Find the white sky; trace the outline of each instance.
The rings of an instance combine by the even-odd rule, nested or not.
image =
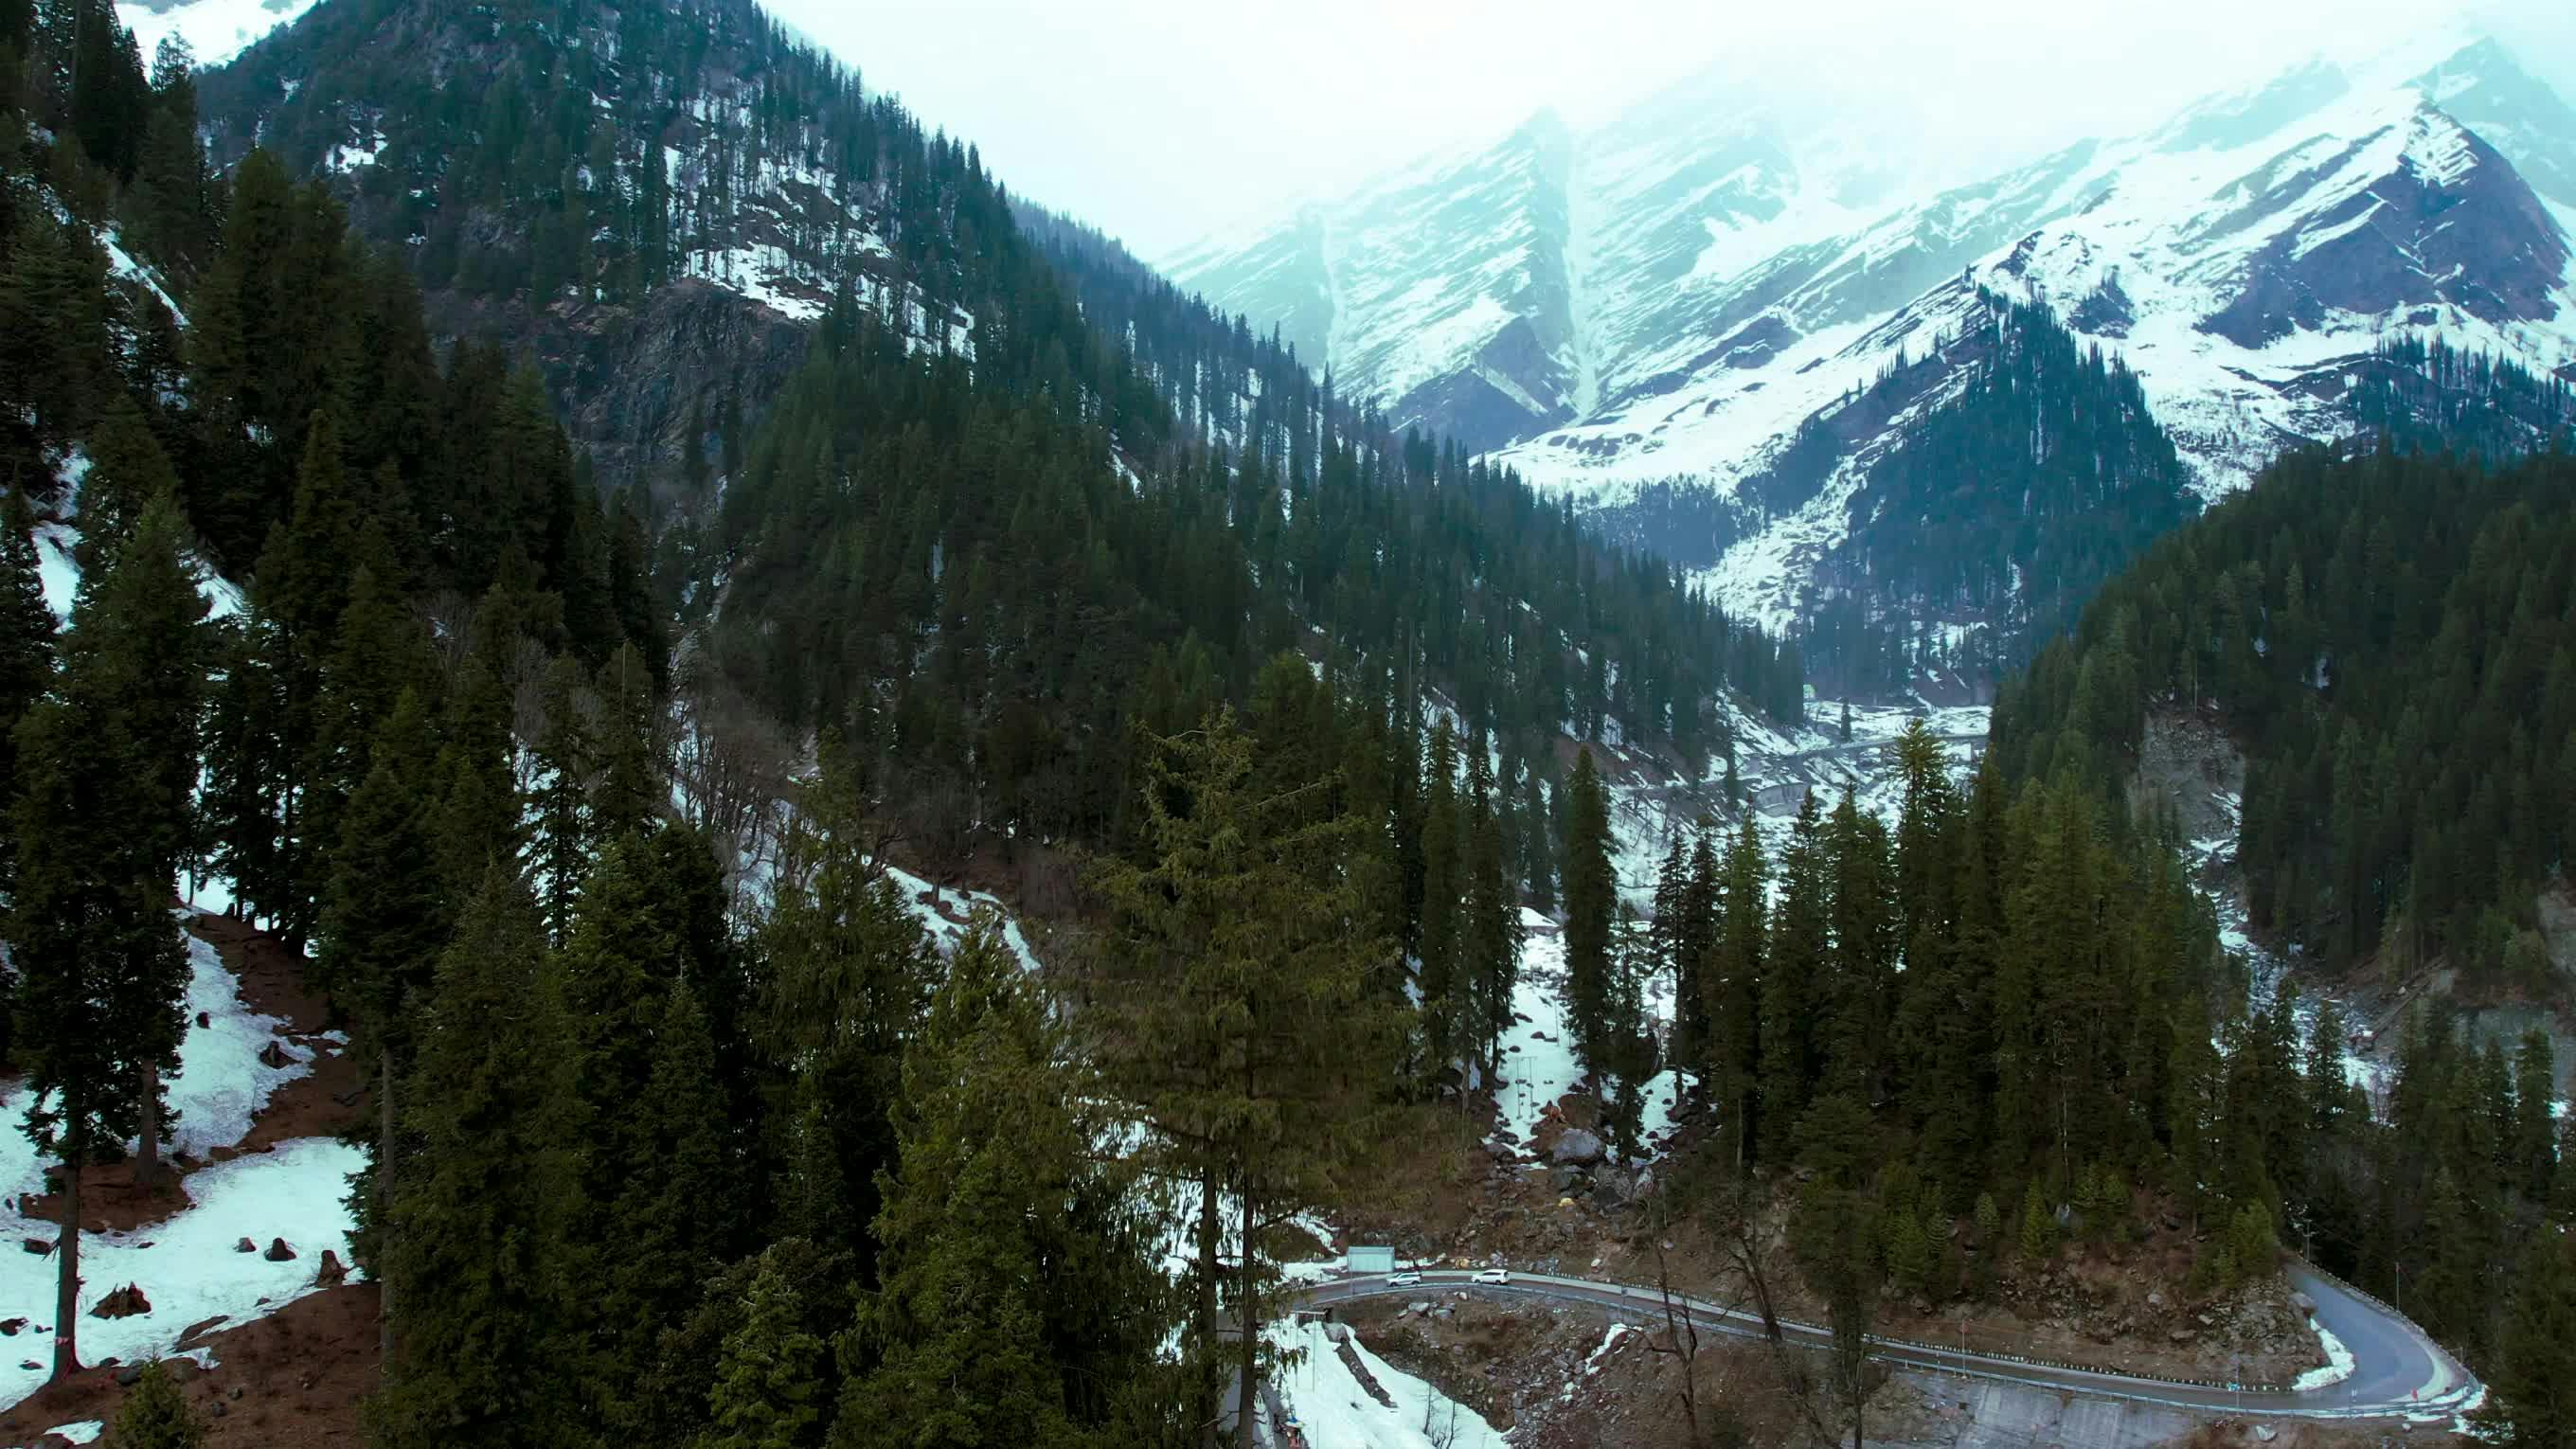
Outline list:
[[[764,0],[775,14],[857,67],[870,89],[894,91],[930,123],[979,144],[985,162],[1013,189],[1119,235],[1150,260],[1217,230],[1287,212],[1301,197],[1329,195],[1425,152],[1497,139],[1544,104],[1586,126],[1677,80],[1716,68],[1737,79],[1747,104],[1854,121],[1921,145],[1915,162],[1941,180],[1966,180],[2079,137],[2145,129],[2200,95],[2262,80],[2317,52],[2368,53],[2447,21],[2497,34],[2563,95],[2576,95],[2576,4],[2549,0],[1792,0],[1197,0]]]

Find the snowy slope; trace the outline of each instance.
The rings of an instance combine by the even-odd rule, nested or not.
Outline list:
[[[1283,1402],[1310,1444],[1320,1449],[1505,1449],[1509,1441],[1472,1410],[1447,1398],[1436,1388],[1377,1357],[1342,1325],[1296,1323],[1273,1326],[1268,1336],[1275,1347],[1294,1356],[1278,1385]],[[1352,1366],[1367,1374],[1366,1385]]]
[[[183,1179],[191,1205],[164,1222],[132,1232],[83,1234],[80,1347],[85,1363],[113,1356],[129,1362],[170,1353],[183,1329],[221,1315],[237,1326],[312,1291],[323,1251],[350,1262],[346,1177],[361,1165],[358,1151],[330,1138],[309,1138],[202,1168]],[[181,1071],[166,1084],[178,1121],[169,1149],[198,1156],[241,1141],[275,1089],[310,1072],[316,1050],[328,1050],[277,1036],[283,1023],[243,1004],[235,978],[208,944],[189,937],[188,1032],[181,1045]],[[14,1240],[0,1256],[0,1318],[51,1326],[57,1276],[56,1259],[25,1251]],[[0,1099],[0,1202],[43,1190],[46,1167],[20,1127],[33,1097],[14,1082]],[[43,1384],[48,1334],[28,1339],[19,1354],[0,1353],[0,1408],[16,1403]],[[151,1312],[113,1320],[87,1316],[97,1300],[132,1283],[152,1304]],[[298,1257],[280,1262],[233,1250],[242,1237],[262,1245],[283,1237]],[[59,1234],[52,1223],[20,1220],[10,1236],[51,1244]],[[256,1055],[273,1041],[288,1061],[272,1068]]]
[[[2207,498],[2240,486],[2287,442],[2349,434],[2350,366],[2385,341],[2410,334],[2513,358],[2539,374],[2576,367],[2576,113],[2493,42],[2439,34],[2365,64],[2299,63],[2265,85],[2203,101],[2148,133],[2080,143],[1997,177],[1914,196],[1871,165],[1874,139],[1778,127],[1705,86],[1684,86],[1565,146],[1561,193],[1503,182],[1531,165],[1513,146],[1421,168],[1264,238],[1255,253],[1207,248],[1171,260],[1176,278],[1268,322],[1295,291],[1344,393],[1373,395],[1499,456],[1541,486],[1612,505],[1646,483],[1681,477],[1730,489],[1774,463],[1801,423],[1972,323],[1974,288],[2042,305],[2080,340],[2124,357]],[[1728,605],[1780,624],[1796,613],[1811,565],[1840,539],[1850,489],[1868,459],[1898,446],[1932,396],[1861,446],[1815,499],[1743,540],[1708,576]],[[1552,346],[1510,375],[1545,409],[1473,409],[1456,399],[1496,366],[1509,327]],[[1412,224],[1409,247],[1373,230],[1368,247],[1333,244],[1339,218],[1357,210]],[[1561,284],[1492,288],[1480,270],[1502,255],[1521,267],[1559,265]],[[1475,326],[1432,326],[1430,299],[1465,298],[1484,309]]]
[[[1968,275],[2011,296],[2044,301],[2072,331],[2125,355],[2212,494],[2238,485],[2287,438],[2340,434],[2338,365],[2398,332],[2439,333],[2458,345],[2512,355],[2546,373],[2576,360],[2576,306],[2565,225],[2501,151],[2440,107],[2434,96],[2477,99],[2500,131],[2510,105],[2551,126],[2548,92],[2520,75],[2498,47],[2481,43],[2403,79],[2378,79],[2310,65],[2253,92],[2206,102],[2149,135],[2074,148],[2005,177],[1900,208],[1854,232],[1766,257],[1709,318],[1727,330],[1713,336],[1684,320],[1658,354],[1612,364],[1611,375],[1639,380],[1606,391],[1601,413],[1508,451],[1537,482],[1584,490],[1679,474],[1740,477],[1814,408],[1817,375],[1870,376],[1919,330],[1888,325],[1938,310],[1938,289]]]
[[[1359,378],[1397,426],[1424,425],[1467,438],[1508,438],[1572,419],[1577,380],[1566,259],[1570,135],[1558,117],[1544,111],[1488,151],[1438,157],[1380,179],[1341,202],[1311,207],[1251,237],[1203,245],[1167,261],[1162,270],[1228,312],[1244,312],[1276,325],[1305,359],[1330,360],[1338,375]]]

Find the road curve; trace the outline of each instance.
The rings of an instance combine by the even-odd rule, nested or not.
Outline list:
[[[1896,1367],[1964,1375],[2081,1395],[2208,1412],[2302,1418],[2447,1418],[2474,1402],[2482,1392],[2475,1378],[2411,1323],[2377,1301],[2303,1265],[2291,1264],[2291,1281],[2317,1303],[2315,1318],[2355,1357],[2355,1371],[2342,1383],[2310,1390],[2238,1389],[2225,1384],[2192,1383],[1961,1351],[1928,1343],[1872,1338],[1872,1357]],[[1317,1308],[1372,1298],[1423,1296],[1434,1290],[1464,1289],[1479,1295],[1571,1302],[1619,1313],[1649,1324],[1661,1322],[1664,1304],[1657,1289],[1514,1271],[1509,1285],[1473,1284],[1471,1270],[1423,1270],[1420,1284],[1396,1287],[1381,1274],[1314,1283],[1296,1295],[1300,1307]],[[1749,1337],[1762,1335],[1759,1316],[1676,1295],[1674,1307],[1702,1329]],[[1806,1346],[1824,1347],[1831,1335],[1816,1326],[1782,1321],[1783,1337]]]

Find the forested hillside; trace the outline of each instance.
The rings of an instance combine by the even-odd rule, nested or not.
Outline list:
[[[2071,637],[2047,650],[1997,704],[1994,758],[2006,768],[2123,799],[2149,710],[2209,710],[2246,753],[2237,854],[2253,929],[2325,972],[2393,982],[2446,966],[2465,996],[2557,1002],[2561,989],[2535,925],[2539,895],[2561,889],[2576,733],[2576,665],[2568,641],[2576,473],[2562,451],[2491,467],[2476,460],[2379,450],[2354,456],[2307,450],[2284,457],[2254,487],[2160,544],[2102,592]],[[2532,1425],[2550,1424],[2546,1386],[2565,1371],[2550,1315],[2570,1291],[2571,1266],[2546,1230],[2572,1210],[2550,1037],[2535,1030],[2512,1049],[2463,1037],[2448,996],[2436,992],[2407,1014],[2385,1098],[2375,1114],[2314,1085],[2340,1081],[2343,1020],[2330,1000],[2310,1023],[2311,1107],[2289,1113],[2267,1151],[2286,1223],[2318,1258],[2379,1292],[2404,1287],[2410,1313],[2490,1367],[2498,1393]]]
[[[355,1190],[360,1265],[384,1293],[386,1382],[367,1413],[373,1443],[695,1442],[713,1424],[772,1423],[788,1442],[870,1443],[949,1398],[961,1357],[985,1364],[1008,1437],[1167,1443],[1216,1393],[1218,1276],[1231,1314],[1259,1313],[1267,1256],[1221,1264],[1212,1224],[1189,1256],[1198,1309],[1172,1307],[1158,1200],[1181,1187],[1288,1213],[1326,1200],[1330,1165],[1198,1131],[1103,1046],[1076,1052],[1042,984],[992,931],[936,951],[892,877],[894,858],[952,868],[983,848],[1088,850],[1063,913],[1193,960],[1208,942],[1122,886],[1116,868],[1206,882],[1216,797],[1252,740],[1263,792],[1235,831],[1272,861],[1200,886],[1260,969],[1209,983],[1275,1036],[1269,989],[1311,965],[1326,1000],[1384,1029],[1331,1066],[1353,1121],[1426,1098],[1510,1011],[1521,898],[1552,901],[1565,798],[1555,740],[1569,728],[1705,757],[1724,750],[1730,687],[1790,717],[1801,707],[1796,656],[1689,596],[1664,564],[1597,543],[1506,475],[1249,378],[1281,372],[1263,347],[1171,298],[1168,324],[1094,325],[955,147],[939,216],[996,207],[971,333],[939,347],[857,278],[838,279],[789,391],[754,421],[742,396],[699,396],[665,497],[596,488],[537,371],[470,341],[438,354],[412,267],[349,229],[332,181],[298,183],[266,148],[217,173],[91,151],[71,120],[105,106],[115,136],[194,126],[186,58],[57,66],[71,37],[122,34],[92,5],[32,46],[0,148],[12,520],[7,543],[12,830],[8,1044],[39,1095],[38,1144],[73,1168],[149,1153],[178,1041],[176,876],[205,873],[312,970],[368,1063],[370,1169]],[[785,794],[786,833],[748,870],[719,800],[728,788]],[[726,787],[696,740],[738,725],[781,753]],[[1302,1045],[1274,1076],[1263,1093],[1308,1091],[1320,1065]],[[1091,1002],[1101,1023],[1160,989],[1134,981]],[[1170,380],[1236,365],[1202,406]],[[78,1232],[64,1234],[63,1283],[77,1302]],[[952,1210],[1007,1179],[988,1216]],[[79,1361],[68,1308],[56,1364]],[[984,1306],[954,1308],[961,1272]]]
[[[2108,788],[2131,766],[2146,708],[2213,706],[2248,756],[2238,855],[2255,928],[2334,970],[2374,961],[2393,977],[2440,957],[2475,991],[2548,989],[2533,916],[2536,894],[2556,880],[2576,795],[2576,659],[2566,627],[2576,595],[2576,472],[2562,452],[2491,467],[2470,459],[2381,451],[2353,458],[2306,451],[2283,458],[2256,487],[2154,550],[2098,599],[2071,640],[2045,653],[1997,710],[1997,748],[2019,767],[2043,776],[2068,767]]]
[[[1965,781],[1920,728],[1898,743],[1899,811],[1811,799],[1784,834],[1746,810],[1675,845],[1647,919],[1623,905],[1608,760],[1706,782],[1750,712],[1802,717],[1800,654],[1449,442],[1386,432],[1267,340],[1153,279],[1104,238],[1017,208],[977,159],[737,5],[452,7],[333,0],[221,78],[225,169],[197,160],[195,80],[176,51],[146,71],[103,3],[0,6],[1,721],[5,721],[6,1053],[32,1093],[26,1132],[64,1175],[55,1366],[79,1368],[82,1167],[153,1172],[182,1041],[179,876],[210,875],[328,1003],[365,1070],[355,1250],[383,1313],[374,1446],[1204,1443],[1233,1370],[1249,1402],[1288,1231],[1353,1199],[1423,1124],[1491,1107],[1536,911],[1561,918],[1566,1032],[1618,1156],[1638,1159],[1646,1083],[1669,1078],[1694,1126],[1655,1210],[1712,1238],[1780,1203],[1798,1270],[1845,1331],[1892,1303],[2000,1305],[2063,1249],[2167,1232],[2184,1292],[2218,1295],[2267,1276],[2285,1239],[2370,1284],[2417,1278],[2435,1328],[2540,1384],[2553,1370],[2496,1265],[2570,1195],[2548,1143],[2546,1044],[2510,1068],[2425,1026],[2384,1119],[2346,1081],[2337,1030],[2250,984],[2157,822],[2125,819],[2116,787],[2138,707],[2169,678],[2241,715],[2258,758],[2244,851],[2267,871],[2262,924],[2331,950],[2408,928],[2450,951],[2550,879],[2567,813],[2565,466],[2300,459],[2132,569],[2008,698],[1997,750]],[[1926,618],[1983,609],[2037,632],[2179,497],[2122,372],[1988,299],[1987,329],[1850,408],[1924,408],[1925,454],[1872,458],[1839,508],[1947,542],[1901,558],[1853,531],[1852,578],[1893,577]],[[1953,496],[1935,465],[2021,445],[2021,512]],[[1031,929],[946,914],[911,873],[1010,882]],[[2463,792],[2425,845],[2436,806],[2380,785],[2391,750]],[[685,365],[653,351],[702,306],[735,330]],[[2460,740],[2405,733],[2438,708]]]

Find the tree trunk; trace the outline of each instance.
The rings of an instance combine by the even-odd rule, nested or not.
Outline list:
[[[1202,1341],[1212,1354],[1217,1341],[1219,1262],[1218,1186],[1213,1166],[1203,1170],[1198,1230],[1199,1288],[1198,1318]],[[1216,1445],[1220,1395],[1212,1357],[1201,1378],[1200,1393],[1201,1443],[1211,1449]]]
[[[56,1251],[58,1262],[58,1281],[51,1382],[59,1382],[81,1371],[75,1344],[79,1286],[78,1268],[82,1165],[80,1153],[66,1153],[64,1160],[65,1186],[61,1229]]]
[[[380,1048],[379,1113],[379,1139],[374,1186],[376,1210],[370,1225],[372,1239],[381,1245],[388,1231],[388,1210],[393,1188],[396,1113],[394,1100],[395,1076],[393,1056],[390,1047]],[[394,1360],[394,1288],[381,1272],[369,1273],[379,1284],[380,1374],[389,1374]]]
[[[147,1190],[158,1187],[163,1175],[163,1165],[160,1159],[160,1133],[159,1110],[161,1098],[159,1069],[157,1064],[146,1064],[143,1070],[143,1110],[139,1138],[139,1148],[133,1174],[134,1184]]]
[[[1254,1205],[1248,1194],[1242,1204],[1243,1222],[1238,1301],[1238,1324],[1240,1331],[1238,1420],[1236,1441],[1239,1446],[1251,1446],[1256,1442],[1253,1429],[1257,1387],[1258,1314],[1255,1298]]]

